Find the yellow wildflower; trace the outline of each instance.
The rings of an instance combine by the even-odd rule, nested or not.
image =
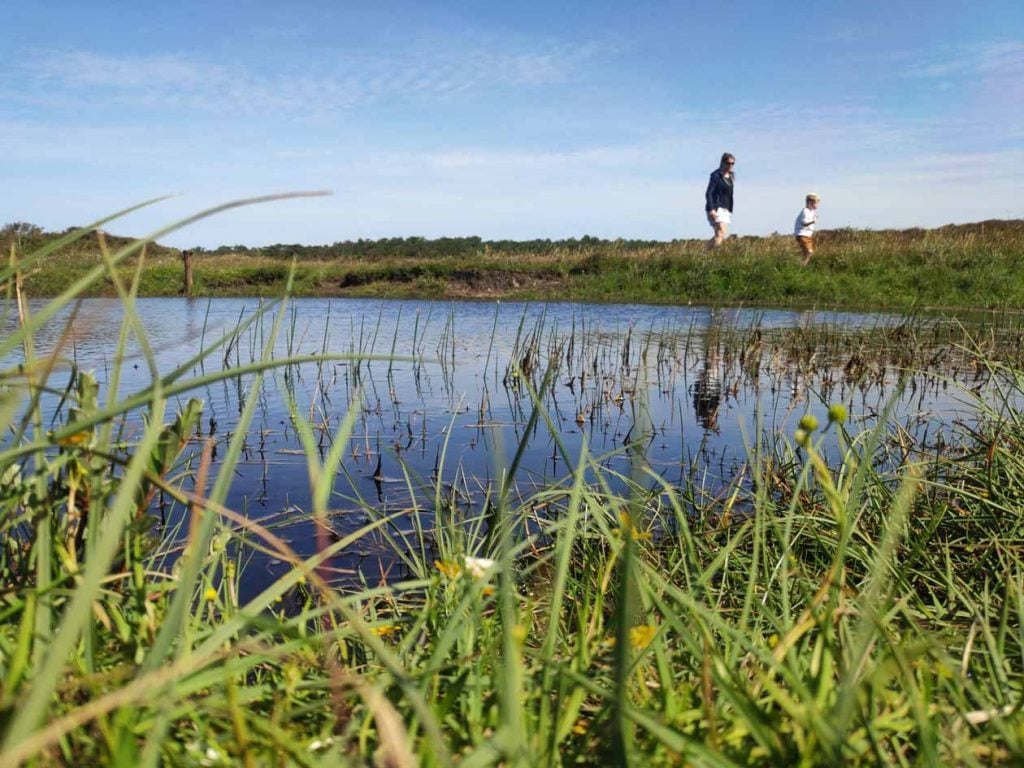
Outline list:
[[[651,539],[651,533],[646,531],[639,530],[633,520],[631,515],[627,512],[620,512],[620,522],[623,535],[629,535],[635,541],[647,541]]]
[[[93,434],[92,430],[84,430],[79,432],[73,433],[57,440],[58,444],[64,447],[72,447],[81,445],[87,442],[92,438]]]
[[[634,649],[641,650],[647,647],[653,639],[657,631],[657,626],[646,624],[644,625],[638,625],[631,628],[629,634],[630,644]]]
[[[457,579],[461,572],[461,568],[458,563],[454,561],[447,560],[445,561],[435,561],[435,566],[440,573],[450,579]]]

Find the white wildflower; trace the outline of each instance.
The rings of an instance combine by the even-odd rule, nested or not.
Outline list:
[[[488,573],[495,569],[497,563],[494,559],[466,556],[464,559],[465,570],[474,578],[481,579],[488,575]]]
[[[215,766],[225,764],[224,757],[218,749],[212,746],[207,746],[205,752],[199,761],[201,766]]]

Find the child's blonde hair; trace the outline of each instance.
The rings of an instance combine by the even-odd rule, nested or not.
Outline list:
[[[820,196],[815,193],[810,193],[806,195],[806,202],[820,202]]]

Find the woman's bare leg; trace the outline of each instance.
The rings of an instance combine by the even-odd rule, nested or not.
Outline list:
[[[728,225],[727,223],[717,221],[709,211],[708,216],[708,220],[714,229],[714,234],[707,244],[711,248],[715,248],[721,245],[727,237]]]
[[[718,247],[727,239],[728,224],[721,222],[716,222],[715,227],[715,233],[713,239],[713,247]]]

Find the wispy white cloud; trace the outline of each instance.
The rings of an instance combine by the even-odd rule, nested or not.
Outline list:
[[[970,75],[1005,78],[1016,78],[1024,76],[1024,41],[1000,41],[980,44],[965,45],[935,53],[920,54],[904,71],[904,76],[916,78],[944,78],[954,75]]]
[[[887,30],[883,24],[862,22],[857,23],[848,22],[834,26],[827,36],[844,43],[859,43],[876,38],[883,34]]]
[[[37,90],[43,85],[52,104],[73,94],[99,96],[109,103],[155,107],[165,110],[199,110],[219,113],[250,114],[284,111],[294,115],[328,112],[393,100],[436,100],[467,92],[489,93],[496,89],[530,88],[567,82],[585,72],[584,64],[601,54],[602,47],[595,44],[570,45],[550,43],[527,50],[466,49],[448,45],[421,46],[403,52],[401,57],[343,56],[329,63],[311,63],[301,70],[266,73],[236,63],[223,64],[192,55],[173,53],[149,55],[113,55],[84,50],[36,50],[25,59],[17,78],[10,78],[5,90],[11,96],[38,101]]]
[[[1024,41],[994,41],[946,48],[939,52],[919,56],[901,72],[904,80],[927,84],[951,104],[951,109],[935,122],[956,121],[963,127],[962,138],[978,146],[995,143],[1005,145],[1024,139]]]
[[[418,163],[430,168],[453,171],[482,169],[489,172],[501,169],[530,170],[542,170],[549,173],[584,168],[628,169],[635,170],[643,166],[651,167],[663,164],[667,147],[645,144],[641,145],[607,146],[587,147],[566,151],[497,150],[480,148],[464,148],[425,153],[418,156]]]
[[[902,161],[900,169],[902,178],[922,183],[972,183],[982,176],[986,179],[1013,179],[1024,182],[1024,149],[1011,149],[1003,151],[949,152],[921,154],[906,158]]]
[[[868,104],[849,101],[808,107],[777,103],[737,103],[727,116],[711,119],[698,113],[679,113],[672,122],[679,137],[699,137],[705,147],[710,137],[719,137],[713,148],[735,154],[738,160],[737,173],[743,178],[751,174],[783,176],[804,175],[821,168],[835,169],[887,161],[891,156],[917,149],[934,140],[934,132],[948,130],[950,126],[914,121]],[[719,157],[708,148],[703,164],[713,167]]]

